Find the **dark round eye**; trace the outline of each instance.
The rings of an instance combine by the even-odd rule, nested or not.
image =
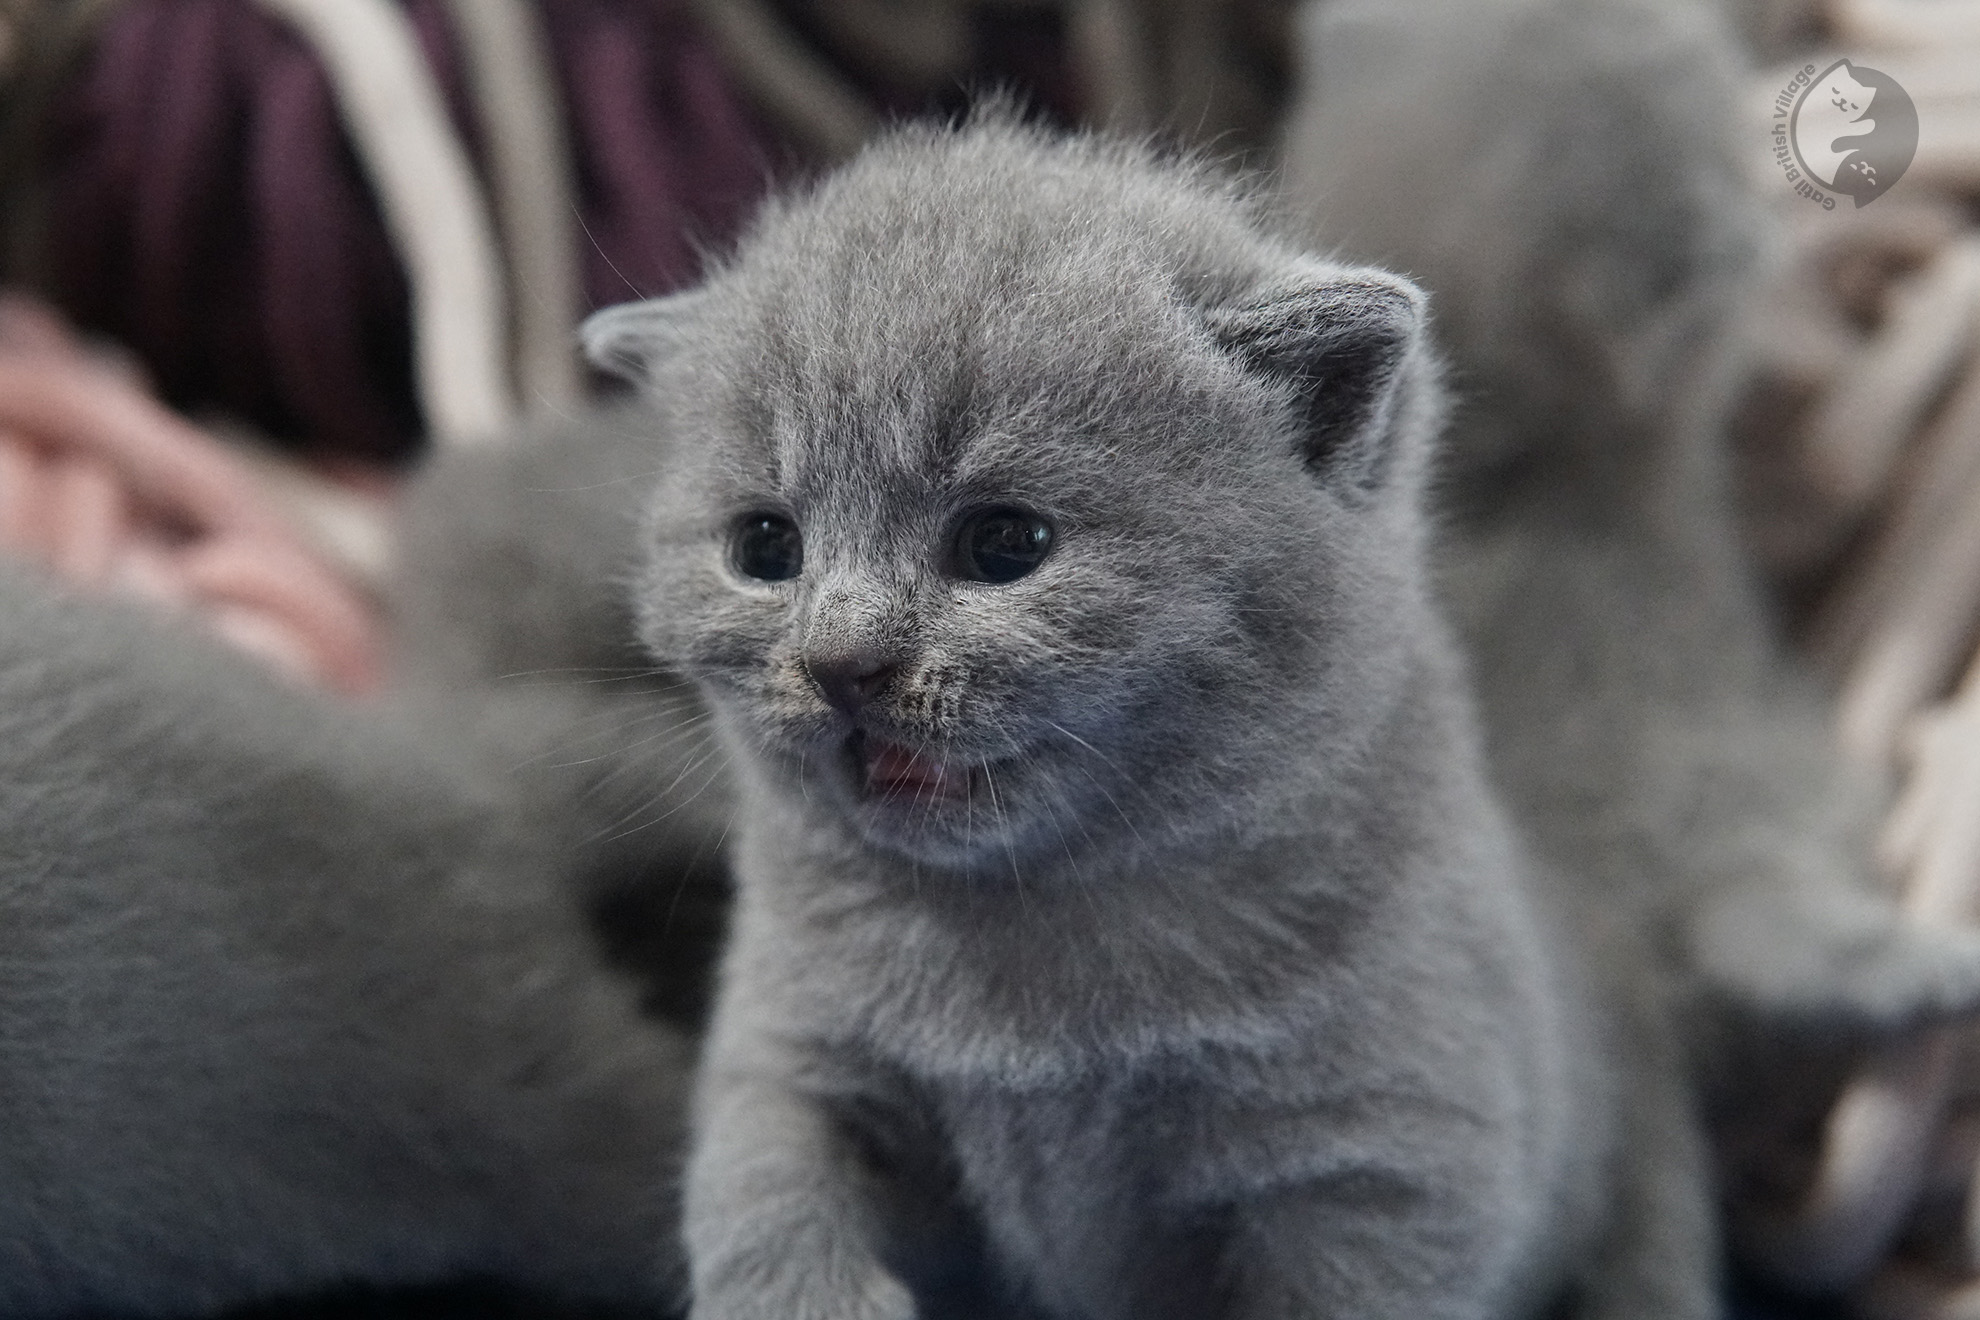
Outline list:
[[[956,542],[956,565],[961,576],[975,581],[997,584],[1008,583],[1029,574],[1045,557],[1053,540],[1050,526],[1040,516],[1020,508],[996,507],[974,514],[961,525]]]
[[[789,518],[769,513],[753,513],[740,520],[732,535],[730,549],[731,559],[736,570],[746,576],[767,581],[784,581],[795,577],[801,572],[803,557],[802,537],[798,528]]]

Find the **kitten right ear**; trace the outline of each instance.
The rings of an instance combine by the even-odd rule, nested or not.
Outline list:
[[[595,368],[635,384],[649,383],[653,363],[682,341],[690,311],[702,300],[703,290],[697,289],[658,298],[616,305],[594,313],[583,322],[579,332],[584,356]]]
[[[1368,496],[1387,482],[1408,419],[1406,413],[1425,323],[1425,294],[1408,280],[1371,268],[1353,268],[1303,261],[1288,282],[1275,285],[1246,302],[1209,311],[1209,327],[1224,346],[1257,369],[1290,385],[1296,393],[1302,430],[1299,447],[1309,469],[1346,496]]]

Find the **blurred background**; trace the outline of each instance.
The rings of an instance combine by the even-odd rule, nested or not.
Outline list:
[[[1291,4],[1276,0],[1160,4],[841,0],[413,0],[389,6],[214,0],[6,0],[0,158],[7,280],[44,297],[79,326],[128,350],[174,408],[250,427],[273,446],[316,459],[400,465],[441,425],[415,389],[412,300],[419,249],[396,231],[378,157],[350,122],[355,101],[392,99],[396,115],[425,108],[391,82],[428,81],[446,134],[466,157],[473,197],[433,191],[417,203],[471,207],[497,254],[511,342],[499,376],[510,408],[550,407],[569,379],[524,358],[523,323],[555,315],[563,332],[581,311],[693,283],[704,250],[720,250],[768,187],[848,154],[887,117],[960,111],[974,89],[1007,87],[1050,121],[1167,129],[1223,153],[1252,157],[1267,145],[1287,92]],[[422,67],[408,71],[386,50],[409,37]]]

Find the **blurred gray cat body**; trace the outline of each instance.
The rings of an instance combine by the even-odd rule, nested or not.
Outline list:
[[[1394,276],[1313,258],[1274,238],[1243,191],[1209,173],[1091,140],[1056,142],[993,120],[955,134],[904,132],[761,220],[737,259],[695,294],[600,314],[587,332],[594,355],[647,379],[669,450],[638,593],[643,637],[704,694],[736,769],[738,911],[701,1079],[685,1215],[698,1317],[904,1316],[941,1285],[943,1226],[980,1240],[997,1295],[1055,1316],[1518,1316],[1565,1295],[1580,1315],[1695,1315],[1709,1291],[1710,1253],[1695,1238],[1698,1181],[1621,1188],[1614,1149],[1636,1127],[1605,1044],[1610,1012],[1580,964],[1579,916],[1525,859],[1485,788],[1459,669],[1430,601],[1419,488],[1441,409],[1419,294]],[[958,559],[971,528],[1007,514],[1051,537],[1032,571],[990,581]],[[798,530],[803,564],[784,577],[752,576],[741,533],[767,525]],[[1663,1239],[1637,1210],[1669,1196],[1683,1231]]]
[[[677,677],[655,667],[636,637],[628,586],[638,561],[640,516],[659,464],[647,416],[621,405],[536,423],[494,444],[436,454],[401,501],[396,531],[400,562],[391,593],[399,698],[466,745],[489,772],[511,782],[557,833],[563,852],[560,876],[616,962],[640,976],[647,1009],[690,1029],[703,1018],[728,901],[721,845],[732,813],[732,793],[700,703]]]
[[[673,1176],[682,1137],[689,1054],[680,1036],[638,1017],[630,987],[606,973],[577,914],[553,804],[535,803],[512,776],[490,771],[410,706],[389,716],[291,687],[186,624],[62,590],[27,570],[0,565],[0,1136],[0,1311],[8,1315],[191,1314],[348,1285],[409,1286],[482,1278],[559,1293],[655,1303],[675,1282]]]
[[[1442,484],[1451,519],[1440,571],[1477,680],[1494,774],[1525,829],[1641,932],[1680,1003],[1827,1034],[1888,1032],[1980,1003],[1980,935],[1913,929],[1870,875],[1868,839],[1880,788],[1841,760],[1826,696],[1781,646],[1732,513],[1725,437],[1742,363],[1735,318],[1767,254],[1768,223],[1736,149],[1739,44],[1713,6],[1654,0],[1338,3],[1305,9],[1306,82],[1285,148],[1288,190],[1313,227],[1360,258],[1396,264],[1433,290],[1461,395]]]
[[[1883,787],[1839,755],[1829,697],[1780,642],[1733,516],[1727,435],[1742,364],[1737,316],[1768,256],[1769,220],[1745,170],[1739,44],[1711,5],[1654,0],[1332,0],[1303,10],[1304,83],[1285,140],[1286,189],[1309,227],[1360,259],[1394,264],[1431,289],[1460,398],[1440,487],[1447,516],[1439,572],[1476,681],[1492,777],[1535,850],[1573,875],[1623,939],[1650,955],[1641,968],[1691,1054],[1698,1085],[1677,1103],[1708,1118],[1720,1145],[1724,1196],[1738,1206],[1793,1195],[1806,1154],[1780,1155],[1817,1128],[1848,1052],[1980,1003],[1980,934],[1909,923],[1872,872],[1870,843]],[[1775,1240],[1765,1216],[1742,1216],[1743,1242],[1764,1262]]]

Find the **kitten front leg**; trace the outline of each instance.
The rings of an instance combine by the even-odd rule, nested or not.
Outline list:
[[[1227,1320],[1483,1320],[1502,1299],[1509,1268],[1504,1235],[1492,1229],[1520,1213],[1499,1214],[1466,1199],[1457,1185],[1426,1186],[1402,1174],[1374,1170],[1348,1172],[1247,1202],[1236,1211],[1224,1258]]]
[[[1888,896],[1838,884],[1826,886],[1757,880],[1722,891],[1701,904],[1688,929],[1690,951],[1708,990],[1746,1013],[1790,1025],[1881,1036],[1929,1025],[1980,1009],[1980,933],[1960,926],[1932,927],[1910,920]]]
[[[830,1063],[805,1046],[753,1030],[731,1003],[719,1011],[699,1084],[696,1144],[687,1172],[684,1221],[694,1295],[691,1320],[911,1320],[916,1311],[907,1289],[882,1266],[874,1247],[879,1189],[824,1096],[810,1085]]]

